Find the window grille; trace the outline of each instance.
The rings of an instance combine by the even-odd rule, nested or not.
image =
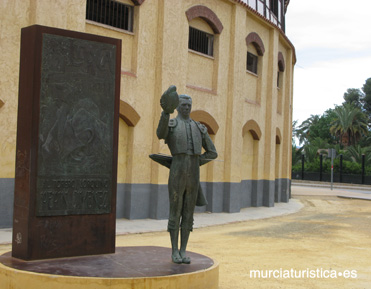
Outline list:
[[[258,58],[259,57],[249,52],[247,52],[247,62],[246,69],[251,72],[255,74],[257,74]]]
[[[123,4],[115,1],[109,0],[87,0],[86,13],[86,19],[89,20],[107,25],[128,31],[133,33],[133,13],[134,7],[129,5]]]
[[[213,43],[214,37],[213,35],[197,29],[192,27],[189,27],[189,39],[188,48],[195,51],[211,56],[213,56]]]

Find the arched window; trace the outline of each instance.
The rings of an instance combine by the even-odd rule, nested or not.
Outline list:
[[[223,25],[221,23],[219,19],[214,12],[205,6],[199,5],[189,8],[186,12],[187,19],[190,23],[189,28],[189,35],[188,48],[191,50],[210,56],[214,56],[214,34],[220,34],[223,29]],[[210,29],[204,27],[201,23],[197,23],[196,21],[190,22],[193,20],[199,18],[207,23]]]
[[[248,51],[247,52],[247,58],[246,69],[251,72],[255,74],[257,74],[258,70],[258,56]]]
[[[261,172],[262,166],[261,161],[259,158],[260,140],[262,135],[261,130],[257,122],[251,119],[244,124],[242,131],[242,138],[243,138],[241,159],[242,163],[241,168],[241,174],[242,180],[248,181],[253,184],[253,183],[258,184],[257,183],[261,177]],[[255,185],[251,185],[250,192],[251,190],[251,203],[249,204],[246,201],[246,196],[241,195],[241,207],[246,207],[247,204],[252,206],[261,206],[262,198],[257,196],[263,194],[262,189]],[[259,202],[259,198],[261,201]]]
[[[111,0],[86,0],[86,19],[113,27],[121,29],[126,31],[133,32],[134,6]],[[131,0],[135,6],[141,5],[145,0]]]
[[[261,138],[262,133],[260,128],[258,124],[255,120],[248,120],[243,127],[242,131],[242,135],[244,135],[248,132],[250,132],[254,140],[260,140]]]
[[[140,119],[140,115],[137,112],[131,105],[126,102],[122,100],[120,100],[120,104],[119,113],[120,118],[124,120],[124,121],[128,126],[133,127],[138,123]]]
[[[281,140],[282,138],[281,133],[279,128],[276,128],[276,144],[281,144]]]
[[[213,54],[214,35],[198,29],[191,26],[189,26],[189,39],[188,48],[194,51],[196,51],[206,55],[213,56],[214,52]]]
[[[258,74],[258,72],[259,56],[263,56],[265,49],[262,41],[258,34],[254,32],[251,32],[246,38],[247,51],[246,64],[246,70],[251,72],[255,74]],[[251,44],[255,49],[248,49]]]
[[[278,63],[277,80],[277,87],[280,88],[282,87],[282,73],[284,72],[285,68],[285,63],[284,58],[282,52],[279,52],[278,55]]]

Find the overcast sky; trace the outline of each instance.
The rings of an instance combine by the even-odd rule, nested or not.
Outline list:
[[[349,88],[361,88],[367,79],[371,77],[371,0],[291,0],[286,15],[286,34],[295,47],[297,59],[294,74],[294,95],[293,120],[299,120],[299,124],[313,114],[322,114],[325,110],[343,102],[343,94]]]

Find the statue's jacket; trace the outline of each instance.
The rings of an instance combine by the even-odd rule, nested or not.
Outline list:
[[[168,144],[170,151],[173,156],[178,154],[187,153],[187,141],[186,126],[184,121],[179,118],[169,119],[169,114],[163,112],[161,116],[159,124],[157,130],[157,135],[159,139],[164,139],[166,144]],[[218,156],[214,145],[207,132],[207,128],[202,124],[191,119],[190,122],[193,146],[194,154],[199,155],[201,159],[214,159]],[[202,155],[202,146],[206,150]]]
[[[185,122],[179,118],[170,119],[170,115],[168,113],[162,112],[158,127],[156,132],[159,139],[164,139],[170,150],[172,156],[179,154],[187,154],[187,135]],[[213,143],[207,131],[207,128],[202,124],[191,119],[190,122],[193,147],[193,155],[199,155],[200,161],[200,165],[217,157],[217,152]],[[199,189],[196,206],[203,206],[207,204],[207,202],[200,185],[199,184]],[[204,148],[205,152],[203,154],[201,149]]]

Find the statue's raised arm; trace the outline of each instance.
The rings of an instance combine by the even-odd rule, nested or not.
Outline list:
[[[163,110],[158,127],[156,133],[158,138],[161,139],[166,139],[169,130],[168,125],[170,117],[170,114],[174,112],[175,108],[177,108],[179,103],[179,97],[176,90],[176,86],[172,85],[165,91],[161,97],[160,102],[160,104]]]

